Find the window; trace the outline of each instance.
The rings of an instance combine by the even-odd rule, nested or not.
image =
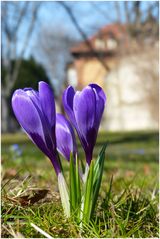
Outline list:
[[[95,43],[95,47],[100,50],[104,50],[105,48],[105,41],[101,39],[96,39]]]
[[[75,69],[73,68],[69,68],[68,71],[68,81],[69,85],[73,85],[71,86],[76,87],[78,82],[77,81],[77,73]]]
[[[112,38],[110,38],[106,40],[106,45],[108,50],[113,50],[117,48],[117,44],[118,45],[116,40]]]

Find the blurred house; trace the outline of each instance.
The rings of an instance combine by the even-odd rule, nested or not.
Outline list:
[[[103,28],[96,34],[85,42],[80,43],[72,48],[71,49],[71,53],[74,59],[74,62],[68,65],[68,76],[69,84],[74,84],[78,88],[82,88],[91,82],[95,82],[103,87],[104,87],[105,79],[107,72],[107,68],[113,69],[116,64],[117,53],[120,49],[128,47],[128,43],[126,31],[124,25],[115,24],[113,25],[109,25]],[[101,61],[103,61],[106,68],[102,65]],[[98,54],[99,60],[97,57]]]
[[[117,24],[112,25],[109,25],[103,28],[92,37],[72,48],[71,49],[71,53],[74,59],[72,63],[68,64],[67,74],[68,84],[73,85],[76,89],[81,89],[90,83],[97,83],[104,89],[107,94],[107,108],[105,111],[103,122],[103,128],[112,131],[141,130],[158,130],[158,80],[159,76],[158,71],[158,44],[152,44],[152,49],[146,42],[146,46],[137,46],[135,41],[131,39],[127,33],[126,26]]]

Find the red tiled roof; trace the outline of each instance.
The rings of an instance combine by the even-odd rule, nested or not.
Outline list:
[[[112,34],[116,40],[119,40],[126,35],[126,27],[125,25],[117,24],[110,24],[112,25],[107,25],[100,29],[96,34],[91,37],[87,39],[90,43],[94,50],[95,46],[95,44],[94,44],[96,39],[101,36],[102,38],[107,35]],[[75,46],[71,48],[71,53],[86,52],[90,50],[89,46],[87,45],[85,41],[82,41],[82,42]]]

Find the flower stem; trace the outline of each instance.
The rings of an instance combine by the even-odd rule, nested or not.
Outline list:
[[[58,176],[58,184],[60,195],[63,208],[64,212],[66,217],[69,218],[70,216],[70,206],[69,197],[67,185],[64,177],[62,173],[59,173]]]

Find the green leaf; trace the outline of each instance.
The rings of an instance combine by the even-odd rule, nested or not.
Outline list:
[[[93,186],[93,198],[92,202],[91,217],[93,213],[96,206],[96,204],[100,188],[102,179],[104,164],[105,155],[105,151],[107,146],[107,143],[105,143],[102,148],[99,155],[94,167],[94,171]]]
[[[107,209],[109,205],[109,202],[111,197],[111,193],[113,181],[113,175],[112,175],[109,186],[109,189],[107,193],[106,192],[105,202],[104,200],[105,206],[106,210]]]
[[[93,175],[94,165],[94,161],[91,161],[91,162],[88,175],[87,179],[86,184],[84,195],[84,202],[83,215],[83,219],[85,222],[89,222],[90,218],[91,211],[92,205],[93,188]]]
[[[81,193],[80,182],[79,167],[78,160],[76,156],[76,187],[77,201],[76,205],[77,204],[76,206],[79,207],[81,200]]]
[[[77,202],[77,196],[76,181],[76,171],[74,163],[73,155],[71,153],[70,160],[70,208],[71,212],[75,211]]]
[[[84,175],[85,170],[85,166],[83,161],[82,158],[80,160],[82,172]]]

